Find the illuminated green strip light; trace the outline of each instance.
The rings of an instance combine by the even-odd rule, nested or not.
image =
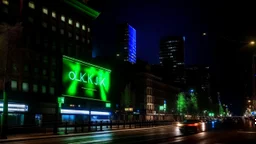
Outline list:
[[[81,11],[87,14],[93,18],[96,19],[100,14],[101,13],[91,8],[80,2],[76,0],[64,0],[64,2]]]
[[[92,66],[96,68],[101,69],[106,71],[111,72],[111,70],[98,66],[93,64],[82,61],[74,58],[63,55],[63,59],[64,58],[68,59],[74,62],[78,62],[86,65]]]

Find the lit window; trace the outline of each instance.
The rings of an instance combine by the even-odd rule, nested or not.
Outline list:
[[[42,93],[46,93],[46,86],[42,86]]]
[[[206,36],[206,33],[203,33],[203,36]]]
[[[28,4],[29,7],[33,9],[35,9],[35,7],[34,2],[31,2],[31,0]]]
[[[56,18],[56,14],[53,10],[52,15],[53,16],[51,17]]]
[[[82,25],[82,30],[85,30],[86,29],[85,25]]]
[[[76,40],[79,40],[79,36],[76,36]]]
[[[43,8],[42,11],[44,14],[48,14],[48,9],[47,8]]]
[[[38,85],[35,85],[34,83],[33,88],[33,92],[37,92],[38,90]]]
[[[79,28],[80,26],[79,22],[76,22],[76,27]]]
[[[2,3],[6,5],[9,5],[9,1],[7,0],[2,0]]]
[[[88,45],[90,42],[90,40],[87,40]]]
[[[90,28],[88,28],[88,32],[90,32]]]
[[[17,81],[11,81],[11,89],[13,90],[17,90]]]
[[[61,21],[65,22],[65,16],[62,15],[61,17]]]
[[[71,26],[72,24],[72,19],[69,19],[68,22]]]
[[[120,54],[115,55],[118,56],[120,56]]]
[[[28,92],[29,88],[29,87],[28,83],[22,83],[22,89],[24,92]]]

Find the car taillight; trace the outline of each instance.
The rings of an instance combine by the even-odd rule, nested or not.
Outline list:
[[[188,126],[198,126],[200,124],[197,123],[193,123],[195,124],[188,124]]]

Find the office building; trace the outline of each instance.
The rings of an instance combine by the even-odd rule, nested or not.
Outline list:
[[[103,95],[102,103],[97,103],[94,98],[90,103],[85,97],[81,97],[81,93],[67,92],[64,89],[77,75],[71,72],[72,78],[65,85],[64,76],[68,77],[69,71],[64,71],[63,67],[76,63],[81,63],[80,69],[87,66],[94,67],[97,73],[98,66],[90,64],[85,65],[85,61],[90,60],[92,56],[91,35],[91,30],[90,28],[92,20],[98,17],[100,13],[94,10],[82,1],[64,0],[53,0],[49,1],[39,0],[0,0],[1,13],[0,11],[1,22],[7,23],[11,26],[21,22],[23,29],[18,45],[13,49],[12,54],[9,58],[8,69],[10,85],[10,91],[8,92],[9,110],[12,114],[9,117],[10,125],[20,125],[40,123],[49,121],[53,122],[58,112],[57,103],[57,98],[63,96],[65,100],[62,104],[63,110],[60,112],[67,115],[62,115],[62,120],[73,122],[85,118],[85,116],[76,117],[77,114],[88,113],[89,109],[93,110],[101,107],[105,108],[106,94]],[[78,111],[73,111],[78,108],[84,112]],[[95,97],[99,97],[99,94],[95,94]],[[0,77],[1,82],[4,77]],[[101,84],[105,85],[104,80]],[[1,100],[3,95],[0,95]],[[98,80],[94,82],[97,84]],[[63,55],[66,55],[64,59]],[[101,114],[102,115],[109,113]]]
[[[116,38],[117,36],[117,42],[116,40],[117,45],[116,56],[118,60],[127,61],[133,64],[136,63],[136,30],[131,26],[127,23],[123,24],[118,25],[117,29],[117,33]]]
[[[159,56],[160,64],[164,65],[167,64],[167,65],[170,64],[175,69],[179,67],[183,67],[184,65],[184,45],[185,37],[173,36],[172,37],[168,37],[161,39],[160,43],[160,47]]]

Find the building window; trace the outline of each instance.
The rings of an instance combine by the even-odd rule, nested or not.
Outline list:
[[[17,81],[11,81],[11,89],[13,90],[17,90],[18,86]]]
[[[90,32],[90,28],[88,26],[88,32]]]
[[[53,70],[51,73],[51,77],[55,78],[53,77],[55,77],[55,72]]]
[[[56,27],[54,26],[52,26],[52,31],[56,31]]]
[[[6,5],[9,5],[9,1],[7,0],[2,0],[2,3]]]
[[[72,37],[72,34],[70,33],[68,33],[68,37]]]
[[[68,22],[71,26],[73,24],[72,19],[69,19]]]
[[[28,92],[29,88],[29,87],[28,83],[23,82],[22,85],[22,89],[24,92]]]
[[[60,32],[63,36],[64,33],[64,30],[62,29],[61,28]]]
[[[43,61],[45,63],[49,62],[48,61],[48,57],[46,56],[44,56]]]
[[[42,86],[42,93],[46,93],[46,86]]]
[[[25,65],[24,67],[24,71],[28,72],[27,71],[29,70],[28,65]]]
[[[51,17],[56,18],[56,14],[53,10],[52,15],[53,16]]]
[[[90,40],[87,40],[88,45],[90,42]]]
[[[44,77],[47,73],[47,70],[44,69],[43,72]]]
[[[44,28],[47,28],[47,23],[45,22],[43,22],[42,25]]]
[[[79,40],[79,36],[76,35],[76,40]]]
[[[28,17],[28,21],[32,23],[34,22],[34,19],[32,17]]]
[[[33,92],[38,92],[38,85],[34,84],[33,87]]]
[[[48,15],[48,9],[47,8],[43,8],[42,11],[43,13]]]
[[[76,27],[79,28],[80,26],[79,22],[76,22]]]
[[[55,91],[54,87],[50,87],[50,94],[52,94],[52,96],[55,92]]]
[[[65,22],[65,16],[63,14],[61,17],[61,21]]]
[[[35,7],[34,2],[30,1],[28,4],[29,8],[34,9],[35,9]]]
[[[38,68],[34,68],[34,72],[37,73],[38,73]]]
[[[85,42],[85,38],[82,38],[82,42]]]
[[[55,65],[56,65],[56,59],[54,58],[52,58],[52,64]]]
[[[85,25],[82,25],[82,30],[86,30],[86,29]]]

